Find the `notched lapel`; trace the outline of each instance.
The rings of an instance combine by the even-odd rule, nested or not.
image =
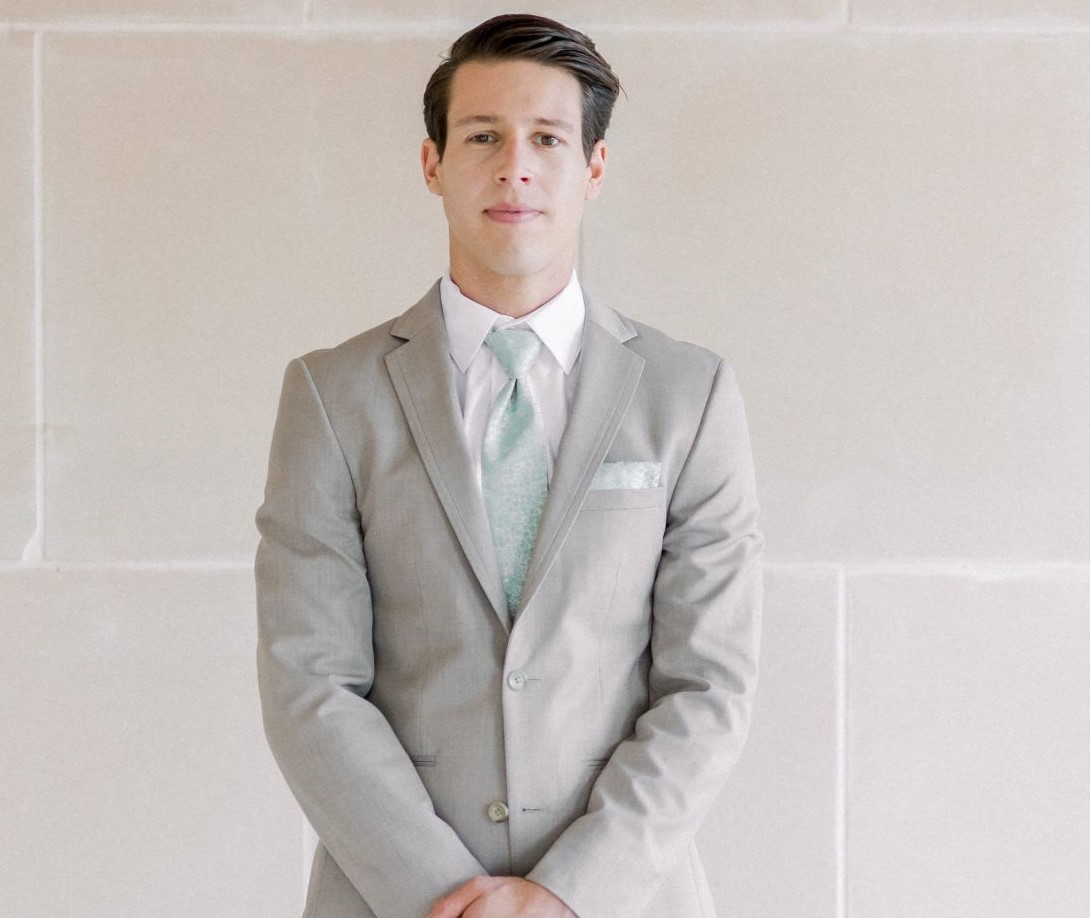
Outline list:
[[[465,442],[442,317],[437,285],[393,326],[390,333],[407,341],[386,356],[387,368],[424,466],[463,551],[495,612],[506,630],[511,627],[486,514]]]
[[[568,421],[559,449],[520,606],[520,611],[530,603],[553,562],[574,522],[596,472],[614,439],[637,387],[645,361],[623,343],[637,333],[615,313],[597,306],[587,299],[587,316],[579,365],[579,379]]]

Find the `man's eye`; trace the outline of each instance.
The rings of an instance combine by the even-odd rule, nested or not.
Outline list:
[[[541,146],[552,147],[559,146],[561,142],[559,138],[554,135],[540,135],[538,141]]]
[[[469,142],[477,144],[489,143],[492,139],[492,135],[488,133],[480,133],[469,136]]]

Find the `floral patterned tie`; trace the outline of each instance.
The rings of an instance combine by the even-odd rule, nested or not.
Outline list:
[[[541,347],[541,341],[531,328],[493,329],[485,342],[508,375],[508,381],[498,394],[492,406],[484,437],[482,453],[482,488],[509,611],[514,616],[521,596],[547,490],[547,455],[541,419],[526,386],[525,379]]]

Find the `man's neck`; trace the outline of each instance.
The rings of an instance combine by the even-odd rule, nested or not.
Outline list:
[[[514,318],[521,318],[548,302],[561,292],[571,279],[572,269],[568,269],[562,276],[555,274],[544,277],[505,276],[495,275],[485,280],[468,276],[452,267],[451,278],[464,296],[501,314]]]

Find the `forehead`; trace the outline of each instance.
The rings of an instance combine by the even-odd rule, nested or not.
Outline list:
[[[451,125],[459,119],[478,115],[494,118],[530,118],[574,121],[579,124],[582,100],[581,87],[577,79],[565,70],[531,61],[515,60],[471,61],[458,67],[452,78],[448,118]]]

